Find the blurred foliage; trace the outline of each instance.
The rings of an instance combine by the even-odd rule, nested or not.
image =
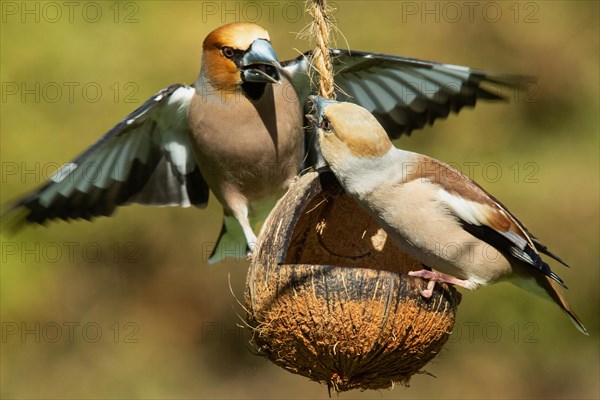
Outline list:
[[[352,392],[341,398],[599,398],[599,388],[599,47],[599,3],[591,1],[475,2],[471,13],[461,2],[337,1],[338,46],[407,56],[539,77],[533,97],[513,92],[507,104],[481,104],[395,143],[455,164],[498,197],[525,222],[533,232],[574,267],[553,266],[571,288],[566,294],[591,333],[589,338],[579,334],[557,307],[504,283],[464,295],[452,341],[427,370],[438,378],[418,374],[410,387],[381,392]],[[244,312],[235,297],[242,300],[247,262],[227,262],[209,267],[205,262],[208,245],[216,240],[220,227],[221,209],[213,200],[207,211],[133,206],[120,209],[114,218],[28,229],[14,237],[2,236],[1,299],[2,338],[0,384],[3,398],[326,398],[326,388],[277,368],[248,350],[248,331],[237,327]],[[72,15],[60,1],[60,19],[47,2],[1,2],[1,119],[2,204],[43,182],[55,167],[75,156],[141,102],[169,83],[194,81],[200,66],[201,42],[208,32],[226,22],[249,19],[267,27],[280,59],[289,59],[310,46],[295,36],[309,20],[300,14],[303,2],[210,2],[190,1],[114,2],[74,3]],[[37,83],[49,91],[55,83],[64,89],[59,99],[50,91],[38,99],[21,91]],[[101,96],[82,92],[89,82],[102,88]],[[68,82],[74,82],[74,97],[69,99]],[[40,332],[39,343],[34,332],[23,334],[23,328]],[[62,337],[52,343],[58,324]]]

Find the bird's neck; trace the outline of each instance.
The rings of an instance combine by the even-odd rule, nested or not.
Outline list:
[[[239,95],[243,93],[239,80],[237,81],[233,79],[225,79],[221,76],[213,77],[207,74],[204,65],[201,69],[198,77],[194,84],[197,93],[202,96],[209,97],[222,96]]]
[[[392,146],[392,147],[385,155],[378,157],[347,157],[343,162],[330,166],[347,192],[360,197],[369,194],[379,187],[395,183],[399,183],[403,181],[407,171],[410,171],[410,167],[415,161],[414,153],[399,149]]]

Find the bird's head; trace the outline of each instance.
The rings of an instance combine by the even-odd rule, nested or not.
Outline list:
[[[232,23],[223,26],[211,32],[203,42],[203,60],[202,67],[205,78],[213,85],[222,90],[237,90],[245,84],[250,85],[254,84],[265,85],[280,82],[279,63],[275,52],[270,43],[269,33],[259,25],[251,23]]]
[[[392,144],[387,134],[381,125],[370,112],[358,105],[351,103],[325,99],[318,96],[311,96],[311,100],[314,106],[315,112],[306,116],[313,124],[318,136],[319,146],[324,159],[334,170],[353,160],[360,159],[373,159],[383,156],[392,148]]]

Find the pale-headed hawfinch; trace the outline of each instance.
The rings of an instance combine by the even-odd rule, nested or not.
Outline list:
[[[521,222],[497,200],[469,178],[447,164],[423,155],[394,147],[383,127],[369,111],[355,104],[313,97],[316,108],[315,114],[308,116],[314,123],[323,157],[343,187],[368,213],[374,217],[389,236],[403,251],[416,259],[425,267],[419,271],[410,271],[410,275],[428,280],[427,288],[421,291],[425,297],[430,297],[436,281],[450,283],[470,290],[499,281],[506,281],[554,301],[567,314],[578,329],[587,335],[585,327],[569,305],[561,288],[565,284],[540,257],[542,253],[564,264],[562,260],[553,254],[529,232]],[[456,251],[447,251],[450,246]]]

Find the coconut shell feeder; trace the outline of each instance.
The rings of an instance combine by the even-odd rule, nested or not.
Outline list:
[[[285,369],[321,383],[338,392],[354,389],[382,389],[392,387],[396,382],[407,386],[411,377],[439,353],[451,333],[460,296],[455,289],[443,284],[436,284],[432,297],[425,299],[419,289],[427,283],[408,275],[409,271],[422,269],[420,263],[400,250],[373,219],[351,198],[346,194],[331,172],[309,172],[293,184],[265,221],[256,245],[247,278],[246,299],[247,321],[253,331],[252,340],[258,352]],[[324,98],[336,98],[329,48],[330,36],[333,23],[325,0],[313,0],[308,10],[313,19],[308,35],[317,42],[310,63],[319,75],[318,92]]]
[[[278,203],[263,226],[248,273],[246,293],[247,320],[253,331],[253,342],[258,352],[286,370],[325,384],[336,391],[355,389],[385,389],[397,383],[407,385],[411,376],[422,371],[423,367],[439,353],[451,333],[460,296],[454,288],[438,283],[431,298],[423,298],[418,290],[427,284],[420,279],[408,276],[408,271],[421,269],[421,265],[394,245],[377,223],[346,194],[331,172],[311,172],[301,177]]]

